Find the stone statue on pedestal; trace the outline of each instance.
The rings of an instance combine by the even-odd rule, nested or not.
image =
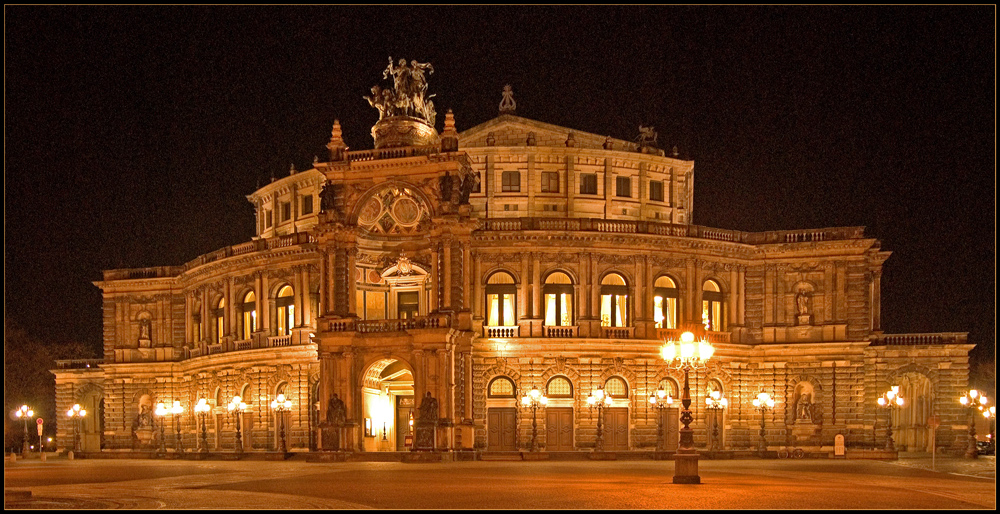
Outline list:
[[[415,423],[415,439],[412,451],[432,451],[435,447],[435,430],[439,420],[439,415],[438,402],[428,391],[423,398],[418,411],[418,417]]]

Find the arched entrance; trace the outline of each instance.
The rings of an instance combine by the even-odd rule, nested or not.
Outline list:
[[[363,447],[365,451],[407,451],[413,442],[414,395],[412,370],[407,363],[393,358],[387,358],[375,362],[368,367],[363,376],[362,392],[363,404]]]
[[[81,392],[78,402],[81,408],[86,410],[87,415],[80,420],[80,449],[84,452],[96,452],[101,450],[103,446],[103,435],[104,403],[103,392],[99,389],[91,387]]]
[[[927,423],[928,417],[932,415],[933,395],[930,380],[923,374],[912,372],[903,375],[898,381],[900,388],[900,395],[904,400],[904,405],[900,408],[894,410],[893,428],[895,445],[900,451],[923,452],[930,452],[930,429]]]

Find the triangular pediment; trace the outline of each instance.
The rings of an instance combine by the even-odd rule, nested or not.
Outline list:
[[[595,134],[504,113],[498,117],[473,127],[459,134],[459,145],[463,148],[493,146],[527,146],[528,134],[533,132],[536,146],[544,147],[564,147],[571,132],[575,141],[575,147],[581,148],[602,149],[609,136]],[[633,142],[611,138],[614,150],[637,150],[637,145]],[[492,144],[488,144],[487,140],[491,133],[494,140]]]

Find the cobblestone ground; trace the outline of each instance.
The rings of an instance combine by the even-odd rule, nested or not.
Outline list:
[[[4,463],[5,491],[31,490],[31,498],[19,500],[5,494],[5,509],[345,509],[384,508],[549,509],[995,509],[995,458],[974,460],[939,458],[931,472],[929,457],[890,462],[830,460],[769,460],[701,461],[702,485],[672,485],[672,461],[613,461],[469,462],[418,464],[387,462],[316,463],[297,461],[272,462],[262,461],[51,460]]]

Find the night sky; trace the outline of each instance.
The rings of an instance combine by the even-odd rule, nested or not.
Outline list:
[[[379,114],[361,97],[381,81],[389,56],[432,63],[436,71],[429,78],[441,130],[445,111],[453,108],[460,132],[496,116],[503,85],[512,84],[519,116],[621,139],[635,139],[640,124],[655,125],[661,145],[695,161],[695,224],[751,231],[860,225],[894,254],[885,264],[882,285],[883,328],[887,333],[969,331],[976,361],[991,360],[995,352],[995,7],[383,7],[9,7],[5,8],[5,315],[38,337],[54,341],[79,340],[99,348],[101,337],[101,295],[93,284],[105,269],[179,264],[253,236],[253,211],[245,196],[295,164],[300,171],[324,153],[333,119],[339,119],[351,149],[372,148],[370,129]]]

